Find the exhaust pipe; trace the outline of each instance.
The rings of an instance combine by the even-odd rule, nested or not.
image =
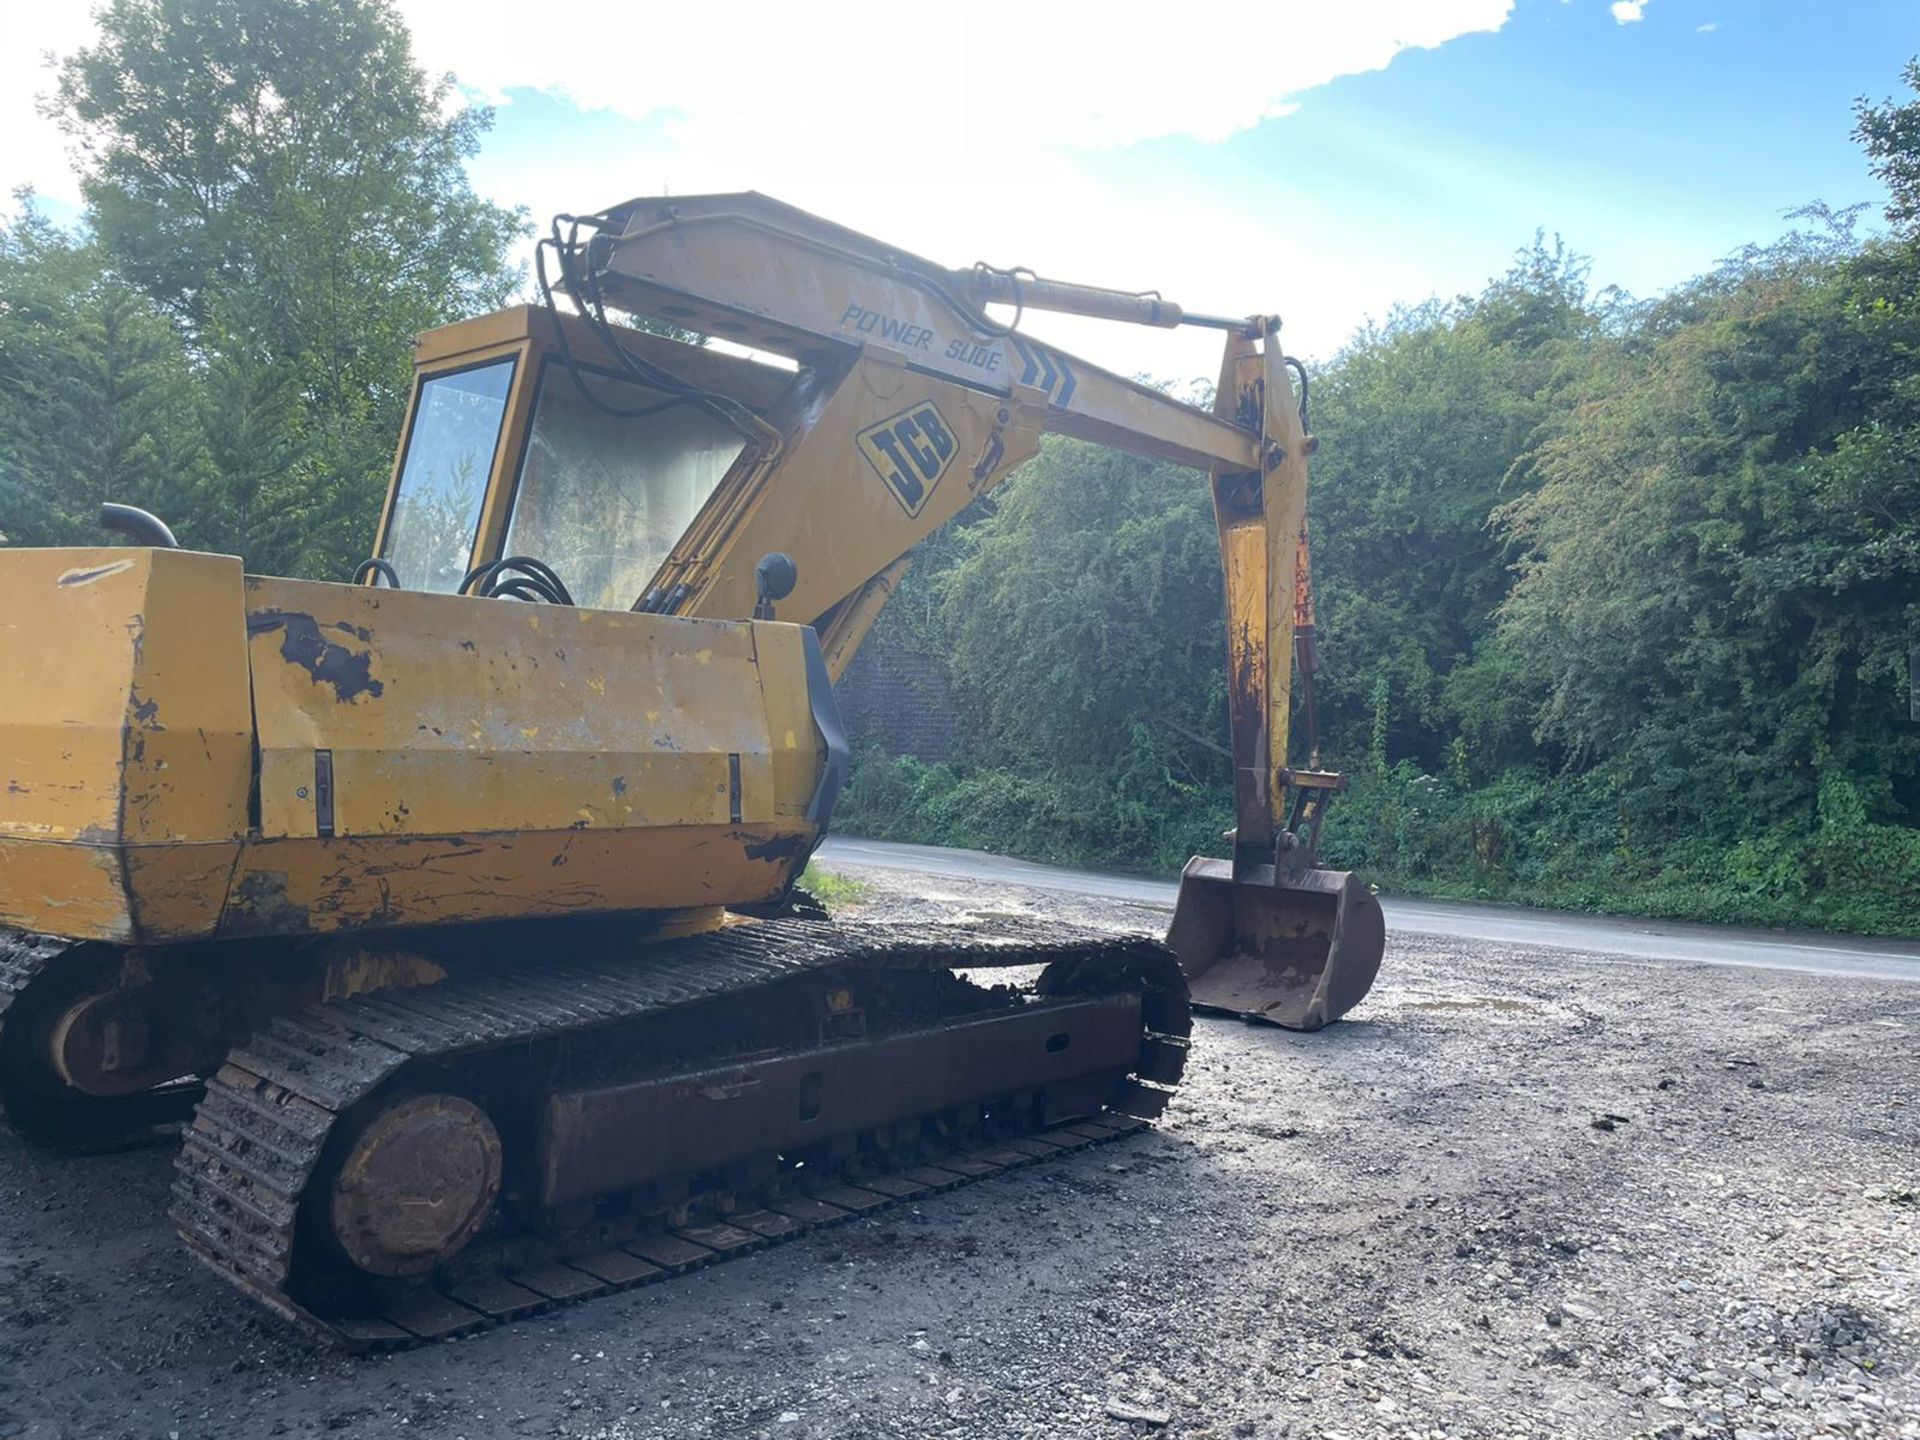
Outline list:
[[[107,502],[102,505],[96,522],[105,529],[128,536],[135,544],[155,548],[179,549],[179,542],[167,525],[151,512],[129,505]]]

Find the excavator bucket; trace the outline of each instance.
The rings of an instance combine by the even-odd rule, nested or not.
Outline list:
[[[1378,972],[1385,945],[1384,917],[1377,899],[1353,873],[1315,868],[1290,872],[1275,882],[1235,881],[1228,861],[1194,857],[1185,868],[1166,942],[1187,975],[1194,1008],[1231,1014],[1310,1032],[1342,1017],[1367,994]]]

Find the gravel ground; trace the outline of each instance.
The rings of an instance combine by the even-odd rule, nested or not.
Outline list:
[[[1736,969],[1662,965],[1403,935],[1392,942],[1380,985],[1353,1019],[1315,1037],[1202,1020],[1186,1085],[1158,1132],[1003,1177],[673,1282],[399,1356],[359,1361],[313,1350],[179,1254],[163,1218],[171,1155],[159,1149],[88,1160],[44,1156],[0,1137],[0,1436],[249,1437],[271,1435],[490,1437],[1140,1436],[1245,1437],[1920,1435],[1920,1065],[1920,987]],[[872,871],[869,914],[1027,910],[1084,923],[1158,930],[1161,911]]]

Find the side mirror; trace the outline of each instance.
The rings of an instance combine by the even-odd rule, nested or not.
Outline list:
[[[774,619],[774,604],[791,594],[797,583],[797,566],[792,557],[784,552],[772,552],[762,557],[755,568],[756,600],[753,615],[755,619]]]

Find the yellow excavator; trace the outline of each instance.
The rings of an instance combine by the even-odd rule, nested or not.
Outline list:
[[[1304,511],[1310,437],[1275,318],[1190,315],[1165,300],[992,269],[949,270],[756,194],[644,200],[557,222],[538,254],[542,300],[427,333],[373,557],[348,584],[247,575],[236,557],[183,551],[158,517],[112,505],[101,518],[132,545],[0,552],[0,1101],[16,1128],[56,1145],[98,1146],[185,1121],[172,1207],[186,1244],[240,1288],[323,1338],[359,1349],[411,1344],[673,1273],[884,1205],[1127,1133],[1158,1116],[1183,1072],[1194,1005],[1316,1030],[1367,993],[1385,945],[1380,908],[1363,884],[1316,863],[1319,823],[1342,777],[1318,769]],[[922,540],[1015,471],[1050,431],[1153,456],[1209,475],[1224,563],[1235,822],[1230,858],[1189,864],[1166,942],[1035,922],[831,924],[794,887],[828,825],[849,761],[832,691]],[[1032,339],[1020,322],[1036,309],[1225,332],[1224,362],[1211,414]],[[1289,763],[1294,695],[1304,699],[1306,767]]]

